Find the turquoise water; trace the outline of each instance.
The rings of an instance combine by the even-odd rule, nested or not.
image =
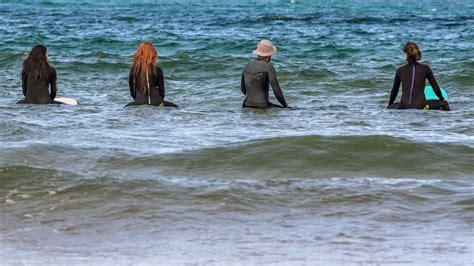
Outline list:
[[[470,1],[292,1],[118,1],[69,3],[65,1],[0,1],[0,242],[1,263],[48,264],[182,264],[194,262],[204,264],[396,264],[470,265],[474,256],[474,90],[474,3]],[[408,40],[417,42],[423,52],[423,62],[431,65],[439,84],[449,92],[452,112],[385,111],[396,67],[404,64],[401,47]],[[291,110],[241,110],[240,75],[244,64],[253,58],[251,52],[261,38],[270,38],[280,50],[272,60]],[[167,99],[181,106],[179,110],[148,107],[123,108],[130,100],[127,77],[132,54],[142,40],[151,40],[157,48],[165,75]],[[58,74],[58,96],[76,97],[81,104],[77,106],[30,106],[13,104],[21,97],[20,65],[31,48],[38,43],[45,44]]]

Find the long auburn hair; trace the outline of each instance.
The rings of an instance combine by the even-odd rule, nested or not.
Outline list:
[[[147,41],[142,42],[137,50],[133,56],[131,69],[130,74],[136,77],[140,74],[140,88],[143,93],[146,93],[146,89],[148,85],[147,82],[147,74],[150,71],[153,77],[156,76],[156,63],[158,58],[158,54],[153,44]]]
[[[416,43],[411,42],[407,42],[404,46],[403,48],[403,52],[406,53],[407,57],[407,61],[415,63],[416,62],[422,59],[422,53]]]
[[[37,44],[39,45],[34,46],[28,56],[23,62],[22,76],[23,78],[26,74],[33,75],[36,80],[48,80],[48,71],[50,67],[47,61],[47,48],[43,45]]]

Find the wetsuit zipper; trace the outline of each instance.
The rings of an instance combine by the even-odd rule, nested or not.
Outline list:
[[[413,63],[412,68],[412,80],[409,99],[409,104],[411,104],[412,95],[413,91],[415,76],[415,66]]]
[[[148,99],[148,104],[151,105],[151,99],[150,92],[149,81],[148,70],[147,73],[147,83]]]

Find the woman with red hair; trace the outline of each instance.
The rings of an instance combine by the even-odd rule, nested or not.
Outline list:
[[[150,105],[164,107],[179,107],[171,102],[164,101],[165,93],[164,78],[162,69],[156,66],[156,64],[158,57],[157,51],[151,42],[146,41],[141,43],[134,55],[129,75],[129,85],[130,93],[134,101],[126,105],[128,106],[133,105]]]

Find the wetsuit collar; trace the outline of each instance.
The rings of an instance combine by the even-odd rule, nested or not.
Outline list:
[[[269,61],[268,61],[263,57],[259,57],[258,56],[257,61],[263,61],[269,63]]]

